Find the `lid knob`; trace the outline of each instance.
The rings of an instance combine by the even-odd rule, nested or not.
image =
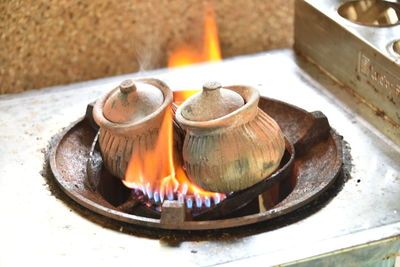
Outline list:
[[[207,91],[211,91],[216,90],[221,88],[223,86],[218,82],[215,81],[211,81],[206,83],[203,85],[203,90]]]
[[[122,81],[120,85],[119,86],[121,93],[127,94],[131,92],[136,91],[136,86],[132,79],[128,79],[123,81]]]

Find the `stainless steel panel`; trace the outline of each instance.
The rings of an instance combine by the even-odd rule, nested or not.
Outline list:
[[[400,55],[394,52],[393,43],[400,39],[400,26],[398,22],[391,26],[381,27],[359,25],[339,15],[338,9],[351,3],[347,1],[331,0],[322,1],[314,0],[300,0],[296,2],[295,25],[295,49],[304,55],[338,81],[354,98],[353,104],[359,102],[363,103],[359,110],[362,115],[396,143],[400,145]],[[370,16],[376,11],[373,7],[384,1],[362,0],[362,4],[372,3],[368,10]],[[391,5],[397,7],[400,15],[400,3],[387,3]]]
[[[396,252],[400,246],[400,148],[357,114],[357,104],[346,105],[353,100],[344,90],[314,66],[295,56],[291,50],[281,50],[250,56],[241,57],[214,64],[207,64],[172,70],[165,70],[114,77],[89,82],[49,88],[12,95],[0,96],[0,262],[0,266],[47,265],[67,266],[88,264],[92,266],[124,266],[128,265],[155,266],[210,266],[219,264],[236,265],[250,264],[267,266],[304,260],[331,259],[332,255],[344,254],[358,264],[367,263]],[[45,157],[44,151],[52,136],[84,114],[86,105],[128,76],[150,76],[164,80],[174,89],[198,89],[207,80],[219,80],[223,85],[246,84],[256,86],[263,95],[279,99],[299,106],[309,111],[320,110],[328,117],[331,124],[350,144],[353,163],[351,178],[334,198],[319,210],[305,218],[278,228],[270,227],[268,223],[248,228],[239,236],[224,232],[216,239],[211,234],[199,240],[179,239],[171,242],[130,234],[134,229],[78,209],[64,195],[59,199],[53,195],[41,173]],[[357,257],[357,253],[374,245],[376,253],[367,257]]]

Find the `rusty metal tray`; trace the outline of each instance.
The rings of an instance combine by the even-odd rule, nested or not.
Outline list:
[[[241,226],[268,220],[288,213],[314,200],[332,184],[341,172],[343,160],[342,137],[329,127],[328,119],[320,112],[308,112],[292,105],[262,96],[259,107],[270,115],[277,121],[285,135],[294,146],[296,153],[294,161],[294,167],[288,179],[294,183],[294,188],[285,199],[272,208],[265,211],[235,218],[211,220],[185,221],[179,224],[169,223],[160,223],[160,219],[151,218],[129,214],[120,210],[105,200],[99,192],[93,190],[89,184],[86,169],[87,160],[96,131],[90,125],[87,119],[83,119],[73,124],[57,136],[57,140],[52,148],[49,156],[51,168],[57,182],[65,193],[74,200],[85,207],[99,214],[121,221],[144,226],[167,229],[190,230],[198,230],[227,228]],[[254,197],[259,196],[257,192]]]

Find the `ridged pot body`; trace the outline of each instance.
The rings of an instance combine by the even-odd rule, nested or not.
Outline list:
[[[111,91],[97,100],[93,111],[93,115],[96,122],[100,126],[99,143],[100,149],[104,165],[110,173],[121,179],[125,179],[126,170],[133,153],[139,157],[153,150],[157,140],[162,122],[165,116],[165,112],[172,102],[172,91],[162,82],[156,79],[137,79],[136,82],[140,82],[150,84],[159,88],[162,92],[164,96],[164,102],[158,109],[140,121],[133,123],[114,123],[106,119],[103,114],[103,110],[104,104],[107,99],[117,88]]]
[[[196,184],[209,191],[226,193],[247,188],[266,178],[278,168],[285,149],[285,143],[283,134],[278,125],[270,116],[258,108],[259,95],[251,87],[237,86],[224,87],[238,92],[246,100],[246,104],[236,111],[218,119],[207,122],[193,123],[187,121],[179,115],[179,107],[176,114],[176,119],[186,131],[182,154],[187,175]]]
[[[153,128],[139,134],[134,134],[130,136],[119,135],[108,129],[100,129],[99,139],[99,144],[102,156],[103,162],[108,171],[115,176],[123,180],[125,179],[126,171],[129,161],[132,157],[132,153],[135,153],[135,156],[140,157],[154,148],[159,132],[159,128]]]

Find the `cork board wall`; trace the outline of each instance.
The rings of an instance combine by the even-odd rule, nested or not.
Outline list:
[[[141,69],[149,69],[165,67],[169,51],[183,42],[201,42],[203,30],[202,26],[206,0],[93,0],[89,1],[79,0],[11,0],[0,2],[0,75],[1,79],[0,94],[20,92],[26,90],[87,80],[121,74],[135,72]],[[286,1],[278,0],[210,0],[215,10],[223,58],[292,46],[293,40],[293,0]]]

